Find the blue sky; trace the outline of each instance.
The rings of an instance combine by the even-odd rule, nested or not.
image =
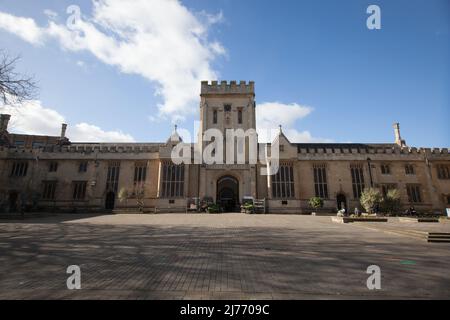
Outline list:
[[[135,1],[136,6],[143,6],[133,11],[127,1],[101,0],[96,15],[91,1],[50,1],[0,0],[0,47],[12,54],[22,55],[18,70],[34,75],[39,82],[40,94],[33,110],[45,115],[41,123],[32,119],[37,115],[30,111],[29,121],[13,123],[15,130],[54,134],[58,129],[60,120],[68,122],[74,136],[83,140],[165,141],[171,132],[173,121],[190,130],[198,116],[198,95],[202,76],[214,76],[219,80],[253,80],[256,84],[256,99],[265,118],[258,122],[267,125],[283,124],[290,139],[296,141],[373,142],[393,142],[392,122],[400,122],[403,139],[413,146],[450,147],[449,121],[450,117],[450,1],[419,1],[333,1],[189,0],[161,5],[165,0]],[[129,55],[119,54],[118,46],[80,37],[74,46],[66,36],[67,7],[74,4],[80,7],[83,21],[89,24],[85,32],[101,32],[105,39],[117,40],[117,44],[140,43],[124,51]],[[381,7],[381,30],[369,30],[366,26],[366,9],[371,3]],[[192,27],[196,36],[183,33]],[[170,54],[157,51],[160,47],[169,49]],[[98,22],[114,23],[114,28]],[[136,36],[133,27],[143,31]],[[177,43],[178,36],[186,41]],[[49,28],[50,22],[59,27]],[[27,24],[20,18],[29,18]]]

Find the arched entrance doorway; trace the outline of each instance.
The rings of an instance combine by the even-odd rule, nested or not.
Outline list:
[[[239,210],[239,198],[238,200],[239,194],[239,183],[237,179],[232,176],[223,176],[217,180],[217,197],[216,202],[222,207],[223,207],[226,212],[230,212]]]
[[[106,194],[105,207],[105,209],[109,210],[113,210],[115,205],[115,193],[111,191]]]
[[[348,213],[347,206],[346,198],[344,194],[341,193],[336,196],[337,205],[337,209],[340,210],[344,208],[345,208],[346,212],[347,213]]]

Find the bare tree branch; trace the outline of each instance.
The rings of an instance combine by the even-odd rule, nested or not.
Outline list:
[[[11,57],[3,51],[0,51],[0,99],[5,105],[21,103],[26,100],[30,100],[36,97],[37,86],[33,77],[27,76],[19,73],[15,71],[16,63],[20,60],[20,56]]]

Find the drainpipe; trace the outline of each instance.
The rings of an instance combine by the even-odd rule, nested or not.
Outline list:
[[[370,184],[373,189],[373,180],[371,168],[371,159],[369,158],[367,158],[368,168],[369,170]]]

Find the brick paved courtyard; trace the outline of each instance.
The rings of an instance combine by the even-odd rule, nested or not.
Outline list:
[[[436,244],[387,233],[355,224],[333,224],[330,218],[292,215],[198,214],[168,214],[150,215],[126,214],[97,216],[85,215],[62,215],[18,221],[0,221],[0,299],[62,298],[67,299],[261,299],[356,298],[450,298],[450,244]],[[366,268],[373,264],[380,266],[382,274],[382,290],[371,291],[366,288]],[[66,267],[74,264],[81,267],[81,290],[67,290],[66,285]],[[448,230],[450,223],[440,223],[428,227]]]

